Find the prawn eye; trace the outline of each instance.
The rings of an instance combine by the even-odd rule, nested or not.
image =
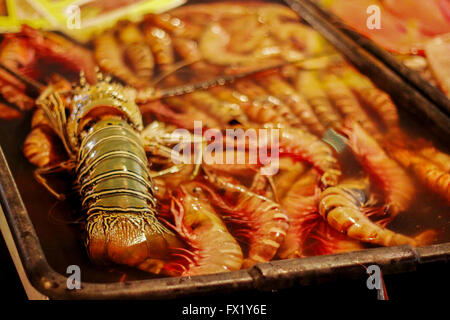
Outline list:
[[[196,187],[193,189],[194,193],[200,193],[201,192],[201,188],[200,187]]]
[[[231,120],[227,123],[230,125],[240,125],[241,124],[238,120],[234,119]]]

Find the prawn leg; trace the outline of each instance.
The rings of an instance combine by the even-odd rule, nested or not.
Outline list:
[[[295,182],[282,200],[281,205],[285,210],[289,218],[290,223],[284,241],[277,252],[277,256],[283,259],[290,258],[295,258],[304,256],[305,242],[309,234],[316,224],[320,221],[320,217],[317,212],[317,204],[319,199],[320,191],[318,187],[319,179],[319,175],[312,169]]]

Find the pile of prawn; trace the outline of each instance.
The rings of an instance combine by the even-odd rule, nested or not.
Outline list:
[[[417,195],[425,190],[447,207],[450,202],[450,156],[424,139],[416,141],[402,129],[396,107],[391,98],[345,62],[316,31],[302,24],[294,12],[281,5],[251,2],[244,5],[225,3],[189,5],[158,15],[148,15],[139,23],[124,21],[92,39],[92,50],[79,59],[81,49],[72,50],[72,64],[62,62],[66,69],[77,71],[82,68],[89,81],[96,82],[91,76],[95,63],[105,73],[141,92],[149,91],[156,84],[168,87],[181,85],[190,77],[232,74],[287,62],[291,63],[258,76],[239,79],[229,84],[154,101],[138,101],[144,120],[148,125],[143,134],[157,138],[148,145],[155,195],[158,200],[158,219],[174,232],[184,245],[168,249],[170,257],[157,273],[174,276],[187,276],[237,270],[267,261],[361,250],[368,246],[425,245],[438,240],[438,230],[427,229],[413,235],[402,234],[388,228],[390,222],[411,208]],[[255,164],[173,164],[158,148],[158,142],[173,147],[177,142],[172,133],[176,129],[186,129],[189,135],[194,136],[195,121],[201,121],[203,130],[212,129],[225,133],[226,129],[263,129],[278,133],[278,142],[260,137],[257,148],[276,148],[279,152],[279,172],[271,176],[260,174],[265,164],[258,159]],[[32,130],[24,143],[24,155],[38,167],[48,166],[64,156],[55,144],[56,137],[38,109],[33,117]],[[43,51],[39,46],[29,43],[26,29],[20,35],[4,37],[0,52],[0,60],[5,64],[10,49],[31,52],[29,60],[8,62],[11,67],[36,78],[43,76],[30,67]],[[217,151],[224,157],[236,150],[248,157],[251,145],[240,144],[224,133],[222,142],[232,140],[231,147]],[[20,93],[21,109],[30,109],[34,102],[18,87],[8,81]],[[54,85],[65,86],[68,82],[60,75],[46,76]],[[301,59],[327,51],[333,54],[305,61]],[[72,47],[45,39],[65,52]],[[175,72],[181,68],[188,70],[188,76]],[[213,143],[203,141],[199,147],[210,147]],[[3,88],[1,93],[10,103],[14,102],[5,93]],[[149,266],[141,263],[138,268],[150,270]],[[1,79],[7,83],[6,74]],[[348,157],[353,165],[349,168]]]

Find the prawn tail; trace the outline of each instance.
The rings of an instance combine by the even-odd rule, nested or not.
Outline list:
[[[415,243],[416,241],[416,246],[422,246],[431,244],[436,241],[436,240],[438,237],[440,232],[438,230],[432,229],[427,229],[414,237]]]

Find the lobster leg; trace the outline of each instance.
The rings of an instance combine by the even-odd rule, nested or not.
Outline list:
[[[159,127],[157,123],[152,123],[141,133],[141,137],[144,143],[144,147],[146,151],[151,153],[155,155],[161,156],[169,159],[176,160],[179,164],[173,166],[163,170],[155,173],[155,177],[179,172],[185,166],[183,156],[178,152],[159,142],[154,140],[155,130],[162,130],[162,133],[168,135],[167,140],[167,144],[182,143],[184,138],[180,137],[172,136],[167,128],[163,128]],[[202,164],[196,164],[193,171],[191,175],[192,180],[198,173]],[[189,140],[197,140],[191,136]],[[202,146],[204,145],[204,141],[202,141]]]
[[[34,169],[34,176],[38,183],[44,187],[56,198],[61,201],[65,200],[65,195],[56,191],[49,185],[47,180],[44,176],[48,174],[60,172],[65,171],[70,171],[74,169],[75,165],[73,161],[69,160],[52,165],[40,168]]]
[[[157,178],[165,175],[177,173],[181,171],[185,166],[185,164],[178,164],[162,170],[158,171],[151,172],[150,176],[153,180],[153,178]]]

